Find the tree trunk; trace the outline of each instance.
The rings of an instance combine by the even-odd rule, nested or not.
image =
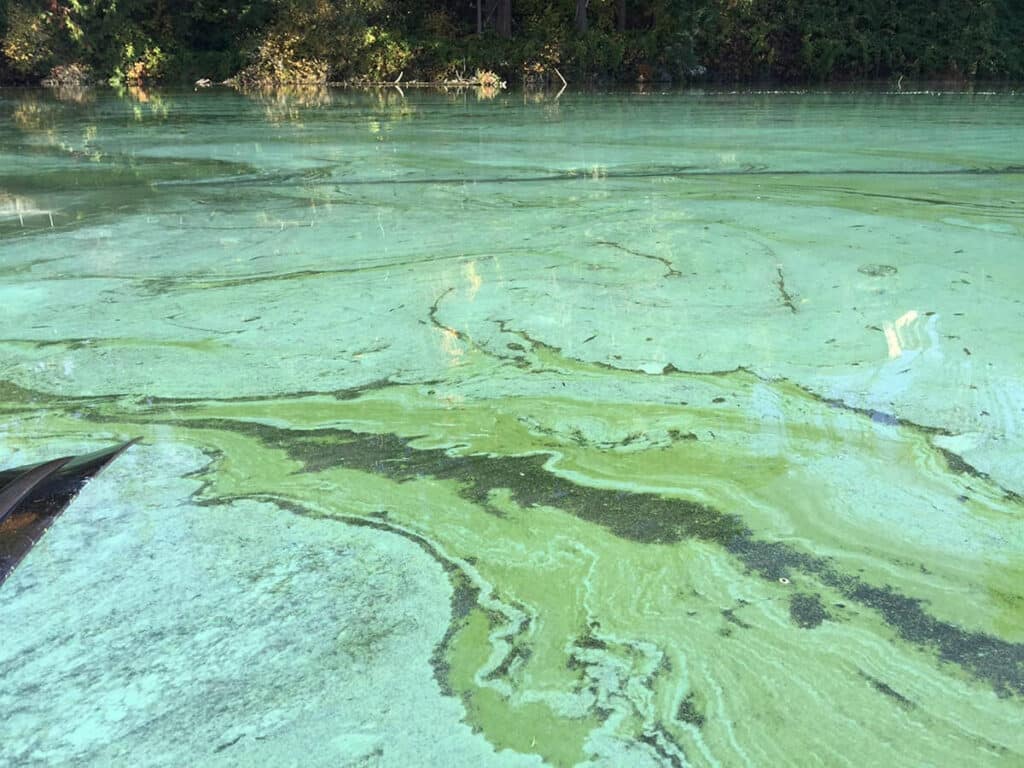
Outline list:
[[[617,28],[619,32],[625,32],[626,30],[627,19],[626,10],[626,0],[617,0]]]
[[[575,30],[580,34],[586,33],[588,29],[587,8],[589,0],[576,0]]]
[[[508,39],[512,37],[511,24],[511,0],[500,0],[496,22],[496,31],[499,36]]]
[[[477,18],[476,31],[478,36],[482,34],[482,4],[483,0],[477,0],[476,6]]]

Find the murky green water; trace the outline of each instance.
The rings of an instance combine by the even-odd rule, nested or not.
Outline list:
[[[0,591],[0,762],[12,765],[500,765],[711,766],[1024,765],[1024,98],[1011,94],[646,94],[533,98],[328,91],[251,98],[222,92],[74,96],[0,91],[0,453],[4,467],[141,435],[144,439],[89,487]]]

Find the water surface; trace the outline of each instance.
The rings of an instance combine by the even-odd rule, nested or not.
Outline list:
[[[144,439],[89,487],[1,590],[0,756],[5,764],[302,765],[1008,765],[1024,760],[1024,340],[1024,100],[1011,93],[614,94],[545,96],[326,91],[278,94],[0,91],[0,448],[4,467],[140,436]]]

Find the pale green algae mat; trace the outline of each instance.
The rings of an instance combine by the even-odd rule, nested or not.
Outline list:
[[[246,96],[224,92],[0,94],[0,467],[144,438],[92,483],[0,591],[0,765],[595,766],[1024,766],[1024,97],[1013,94],[635,94],[547,97],[325,92]]]

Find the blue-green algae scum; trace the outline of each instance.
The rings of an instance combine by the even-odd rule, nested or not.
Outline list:
[[[216,89],[194,93],[0,91],[0,468],[143,438],[84,491],[0,591],[0,764],[14,766],[1023,766],[1024,748],[1024,97],[1011,92],[473,95],[329,90],[243,95]]]

